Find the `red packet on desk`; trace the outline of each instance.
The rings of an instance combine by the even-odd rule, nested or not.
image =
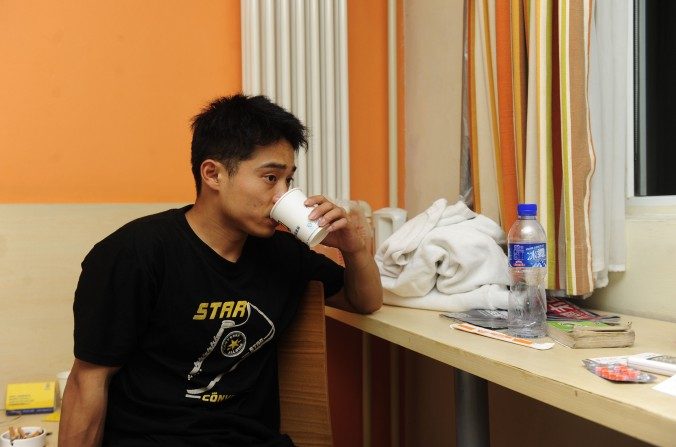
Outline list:
[[[458,324],[451,324],[450,327],[463,331],[492,338],[503,341],[540,350],[545,350],[553,347],[555,343],[537,343],[531,340],[511,336],[504,333],[483,328],[467,323],[462,323]]]

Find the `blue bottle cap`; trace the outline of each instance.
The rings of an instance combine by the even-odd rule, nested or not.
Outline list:
[[[531,203],[529,204],[518,204],[517,209],[517,214],[520,216],[536,216],[537,214],[537,204],[533,204]]]

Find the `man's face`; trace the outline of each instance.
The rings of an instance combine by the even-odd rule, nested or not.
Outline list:
[[[257,148],[250,159],[240,162],[236,173],[229,177],[224,167],[221,175],[220,192],[221,207],[225,224],[234,230],[260,237],[268,237],[273,236],[277,223],[269,217],[274,197],[279,197],[288,190],[294,173],[296,169],[294,162],[294,152],[292,147],[285,139],[267,146]]]

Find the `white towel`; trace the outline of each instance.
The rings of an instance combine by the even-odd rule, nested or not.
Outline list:
[[[482,286],[472,291],[450,295],[441,293],[435,288],[424,296],[418,297],[401,297],[385,289],[384,292],[384,303],[390,305],[446,312],[463,312],[473,309],[504,309],[507,302],[507,291],[505,287],[499,285],[492,284]]]
[[[474,213],[461,200],[449,207],[445,199],[438,199],[429,209],[410,220],[383,242],[376,255],[376,261],[380,270],[383,287],[390,292],[384,295],[385,303],[403,306],[451,311],[468,310],[472,308],[506,308],[508,277],[506,256],[499,244],[504,243],[504,231],[494,222],[485,216]]]

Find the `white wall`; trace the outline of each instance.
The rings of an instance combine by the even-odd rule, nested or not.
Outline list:
[[[410,0],[404,2],[405,104],[406,189],[405,194],[406,207],[411,217],[429,207],[433,201],[441,197],[454,201],[459,197],[459,167],[461,127],[460,123],[462,76],[463,0],[436,0],[416,1]]]
[[[676,272],[674,268],[676,257],[676,206],[635,205],[627,208],[626,232],[627,258],[626,271],[621,273],[611,273],[608,287],[596,290],[588,302],[589,306],[605,310],[671,321],[676,321]]]

